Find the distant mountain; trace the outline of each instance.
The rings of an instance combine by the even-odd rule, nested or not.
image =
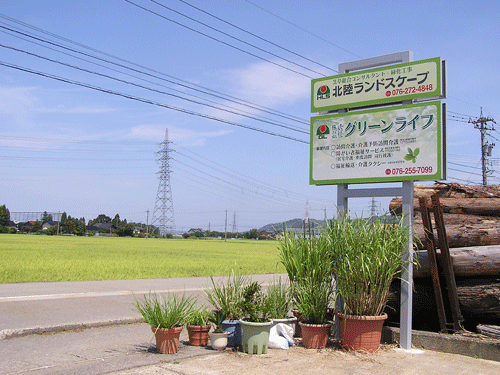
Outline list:
[[[271,224],[268,224],[257,230],[262,231],[272,232],[276,231],[281,231],[285,228],[294,229],[302,229],[304,225],[304,219],[297,218],[283,222]],[[316,227],[324,225],[324,221],[320,220],[313,219],[309,219],[309,223],[310,227]]]
[[[302,230],[304,225],[304,219],[297,218],[283,222],[271,224],[268,224],[257,230],[262,231],[272,232],[277,231],[281,231],[285,228],[297,230]],[[381,219],[383,222],[388,224],[393,223],[398,223],[399,219],[388,213],[382,216],[376,216],[369,218],[365,218],[362,220],[370,220]],[[309,219],[309,224],[310,228],[317,228],[325,225],[325,222],[323,220]]]

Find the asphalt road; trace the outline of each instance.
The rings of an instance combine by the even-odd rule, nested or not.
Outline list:
[[[153,291],[163,293],[184,293],[198,297],[200,302],[204,302],[204,289],[211,285],[210,278],[197,278],[152,279],[138,280],[71,282],[11,284],[0,284],[0,374],[72,374],[100,374],[157,363],[165,360],[164,356],[158,355],[150,350],[152,335],[148,325],[136,323],[141,321],[141,317],[134,308],[134,298]],[[188,347],[180,352],[179,357],[206,354],[208,349]],[[252,280],[266,283],[272,279],[274,275],[252,275]],[[183,332],[181,339],[187,340],[187,333]]]
[[[307,350],[298,345],[288,350],[270,349],[266,355],[252,356],[232,352],[229,348],[224,352],[217,352],[208,348],[193,347],[187,344],[187,331],[183,330],[178,354],[172,355],[162,355],[155,352],[152,334],[148,325],[138,322],[141,316],[133,309],[134,294],[139,297],[148,291],[186,293],[199,296],[202,302],[203,290],[211,283],[208,278],[74,282],[15,284],[0,284],[0,374],[8,375],[71,374],[85,375],[106,374],[124,375],[149,374],[177,375],[210,374],[285,374],[290,375],[323,373],[328,374],[453,374],[500,374],[500,362],[487,361],[475,358],[431,351],[397,352],[394,347],[386,346],[374,355],[351,354],[332,347],[322,350]],[[252,279],[266,284],[275,275],[257,275]]]

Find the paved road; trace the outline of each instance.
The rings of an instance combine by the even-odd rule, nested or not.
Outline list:
[[[11,284],[0,284],[0,374],[54,374],[58,373],[99,374],[165,361],[164,357],[148,351],[152,333],[146,324],[122,324],[141,321],[140,315],[134,309],[134,295],[139,298],[150,291],[186,294],[199,296],[199,302],[204,301],[203,290],[210,285],[210,278],[198,278],[152,279],[140,280],[73,282]],[[199,351],[205,354],[208,350],[190,347],[182,351],[181,356],[200,355]],[[267,283],[274,275],[252,275],[252,280]],[[72,329],[77,331],[57,333],[64,329]],[[82,326],[98,328],[82,330]]]
[[[427,351],[420,353],[407,352],[399,353],[388,347],[371,356],[355,355],[331,348],[323,351],[307,350],[296,346],[288,351],[274,349],[264,356],[249,356],[229,351],[219,353],[207,348],[198,348],[183,344],[187,339],[187,333],[183,330],[179,352],[175,355],[159,355],[151,347],[152,332],[145,323],[111,324],[138,321],[139,315],[133,308],[133,293],[139,296],[152,290],[200,295],[209,282],[207,278],[185,278],[179,279],[15,284],[0,284],[0,374],[10,375],[69,374],[88,375],[112,373],[116,375],[157,374],[169,375],[218,374],[231,374],[237,371],[240,375],[257,374],[346,374],[453,374],[500,374],[500,363],[456,355]],[[79,327],[83,324],[97,328],[59,332],[60,328]],[[270,280],[274,275],[258,275],[252,279],[264,283]],[[38,330],[46,332],[42,334],[32,334]]]
[[[134,310],[134,296],[139,297],[151,291],[163,293],[183,293],[198,296],[200,303],[204,301],[204,291],[211,283],[209,278],[183,278],[101,281],[0,284],[0,339],[39,329],[47,330],[64,326],[101,324],[105,322],[122,321],[137,321],[141,316]],[[275,275],[254,275],[251,280],[265,283],[272,279]]]

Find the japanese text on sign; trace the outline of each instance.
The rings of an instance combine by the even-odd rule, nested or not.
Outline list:
[[[402,178],[419,180],[439,178],[441,171],[441,111],[440,102],[431,102],[427,104],[407,105],[396,108],[383,109],[317,117],[311,120],[311,160],[310,179],[312,184],[356,182],[398,181]]]
[[[312,81],[312,112],[324,110],[387,103],[421,97],[441,95],[441,72],[440,58],[436,58],[412,63],[407,63],[385,68],[380,68],[354,73],[349,73],[341,75],[317,79]]]

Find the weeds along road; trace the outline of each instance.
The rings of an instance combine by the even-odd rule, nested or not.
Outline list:
[[[33,333],[48,332],[81,327],[82,325],[95,326],[141,321],[139,313],[134,309],[134,298],[140,298],[151,291],[161,293],[176,293],[196,296],[199,303],[205,303],[204,290],[211,285],[210,278],[206,277],[198,278],[184,278],[125,280],[70,282],[29,283],[11,284],[0,284],[0,339]],[[276,275],[252,275],[252,280],[266,284]]]

